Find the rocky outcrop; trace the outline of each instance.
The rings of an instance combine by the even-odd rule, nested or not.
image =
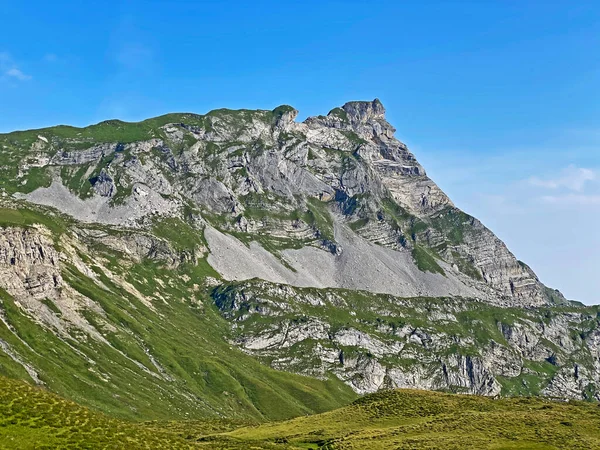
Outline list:
[[[517,312],[465,299],[409,299],[340,290],[309,290],[256,281],[216,288],[213,294],[216,304],[232,325],[236,345],[251,354],[267,361],[276,368],[324,378],[333,373],[360,394],[394,387],[445,390],[491,396],[525,393],[575,399],[600,398],[600,326],[595,308],[576,310],[569,308],[532,309]]]
[[[105,169],[102,169],[99,174],[99,175],[89,180],[97,194],[103,197],[111,197],[115,194],[116,190],[113,180]]]
[[[16,298],[30,297],[39,300],[56,297],[63,285],[59,264],[59,256],[47,234],[37,229],[7,228],[0,228],[0,287]]]
[[[49,230],[41,226],[27,228],[0,228],[0,288],[10,295],[21,309],[34,317],[37,322],[63,337],[68,337],[70,329],[82,330],[95,339],[104,341],[104,339],[82,314],[82,310],[94,311],[102,315],[102,310],[94,303],[80,294],[63,280],[61,259],[65,256],[57,251]],[[77,260],[75,254],[71,254],[69,263],[82,266],[81,262]]]
[[[36,204],[50,206],[83,222],[135,227],[139,228],[148,218],[165,216],[170,217],[181,205],[181,201],[167,199],[144,184],[136,183],[131,187],[131,194],[125,198],[122,204],[115,204],[110,197],[97,195],[87,199],[82,199],[59,182],[55,181],[48,188],[40,188],[28,195],[16,195],[17,198],[23,198]]]
[[[94,163],[122,148],[122,144],[114,143],[116,144],[110,143],[106,144],[101,144],[82,150],[72,150],[74,151],[62,150],[58,151],[52,158],[49,163],[51,165],[82,165],[90,163]]]

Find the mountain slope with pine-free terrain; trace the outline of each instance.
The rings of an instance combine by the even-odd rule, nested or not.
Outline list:
[[[171,114],[137,123],[110,121],[84,128],[62,126],[0,135],[0,374],[35,384],[85,406],[122,419],[153,420],[221,418],[258,421],[279,420],[328,411],[349,404],[362,394],[401,387],[496,396],[528,395],[593,401],[600,399],[600,310],[566,300],[559,292],[548,288],[481,222],[456,208],[425,172],[409,149],[395,138],[380,101],[350,103],[299,123],[294,109],[285,105],[270,111],[218,110],[203,114]]]

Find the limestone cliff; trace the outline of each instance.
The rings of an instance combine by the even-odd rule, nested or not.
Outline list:
[[[350,102],[326,115],[308,118],[302,123],[295,122],[297,111],[284,105],[272,111],[214,111],[204,116],[184,115],[165,119],[129,144],[118,141],[120,130],[129,124],[117,124],[114,142],[88,142],[84,138],[63,139],[49,133],[31,144],[35,151],[20,166],[20,177],[27,183],[32,169],[45,171],[50,184],[19,196],[35,203],[53,206],[79,220],[123,226],[147,228],[157,217],[194,217],[195,226],[206,232],[211,252],[210,263],[227,279],[258,277],[299,286],[338,287],[401,295],[463,295],[499,304],[521,306],[546,304],[550,299],[533,272],[519,262],[496,236],[476,219],[458,210],[429,177],[406,146],[393,137],[395,130],[385,119],[385,111],[380,101]],[[250,241],[250,251],[241,250]]]

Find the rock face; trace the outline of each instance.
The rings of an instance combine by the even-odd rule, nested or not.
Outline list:
[[[379,246],[353,233],[351,229],[336,223],[334,229],[334,237],[339,253],[325,251],[320,248],[309,246],[298,249],[286,249],[281,251],[279,259],[268,252],[262,247],[253,243],[248,247],[233,237],[209,227],[204,233],[211,252],[207,261],[225,278],[231,280],[242,280],[255,278],[302,287],[334,288],[361,289],[376,293],[386,293],[405,296],[436,296],[455,295],[467,297],[478,297],[484,295],[492,301],[497,300],[488,294],[480,291],[475,284],[455,270],[448,264],[441,263],[446,271],[447,277],[438,273],[422,272],[414,265],[411,254]]]
[[[211,253],[209,261],[225,279],[260,278],[302,286],[351,288],[398,295],[458,295],[478,298],[497,304],[521,306],[543,305],[550,300],[534,273],[515,259],[506,246],[478,221],[458,210],[429,177],[406,146],[394,137],[395,130],[385,119],[385,110],[379,99],[371,102],[350,102],[326,115],[308,118],[302,123],[295,122],[297,111],[284,105],[272,111],[215,111],[203,116],[183,116],[181,121],[158,126],[150,137],[129,143],[98,143],[85,150],[70,150],[66,141],[36,142],[36,167],[63,167],[51,185],[20,196],[34,203],[53,206],[79,220],[125,226],[144,227],[156,217],[184,217],[185,207],[197,208],[205,221],[213,225],[206,234]],[[255,240],[254,251],[228,251]],[[221,233],[235,234],[235,241]],[[276,248],[274,259],[266,254]],[[391,249],[385,253],[379,246]]]
[[[48,236],[36,229],[28,229],[9,228],[0,230],[0,287],[16,298],[30,298],[38,300],[56,297],[63,284],[59,264],[59,256]]]
[[[255,281],[215,288],[213,296],[222,313],[232,324],[235,344],[276,368],[319,377],[333,373],[361,394],[385,388],[412,388],[444,390],[490,396],[525,393],[562,398],[599,399],[600,326],[596,310],[565,307],[531,309],[507,313],[505,309],[466,299],[440,299],[404,298],[336,290],[312,290]]]
[[[0,228],[0,288],[7,292],[21,309],[34,316],[37,322],[42,324],[64,338],[69,335],[69,329],[83,330],[95,339],[104,340],[85,318],[80,311],[87,309],[98,312],[98,307],[65,283],[62,276],[63,270],[61,259],[69,258],[69,263],[77,265],[82,263],[68,254],[61,255],[55,248],[51,232],[45,227],[38,226],[31,228]]]

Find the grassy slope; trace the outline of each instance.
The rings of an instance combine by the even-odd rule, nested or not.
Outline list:
[[[97,247],[87,261],[106,288],[101,287],[69,264],[63,271],[63,278],[72,287],[101,306],[107,315],[104,319],[91,310],[82,312],[91,324],[105,320],[115,327],[116,331],[104,333],[110,346],[88,338],[80,332],[73,331],[70,337],[61,339],[26,316],[10,296],[0,289],[0,308],[10,328],[0,322],[0,338],[24,359],[34,366],[49,389],[77,402],[119,417],[138,419],[168,419],[224,416],[259,420],[287,418],[331,409],[351,402],[356,396],[349,388],[336,379],[324,381],[277,371],[265,366],[228,344],[229,325],[218,315],[207,292],[194,290],[194,285],[205,275],[215,275],[203,259],[198,265],[186,264],[175,270],[169,270],[149,261],[125,267],[117,256]],[[50,219],[33,211],[0,210],[0,226],[23,226],[46,221],[54,227],[55,241],[69,226],[56,218]],[[156,313],[143,305],[137,298],[110,279],[94,264],[101,259],[116,274],[120,274],[153,302]],[[21,366],[0,350],[0,374],[16,378],[31,379]],[[170,378],[162,377],[149,355],[153,356]]]
[[[563,403],[531,398],[493,400],[488,398],[406,390],[389,391],[367,396],[346,407],[322,414],[260,425],[226,420],[165,422],[131,422],[107,417],[25,383],[0,377],[0,449],[59,448],[136,448],[267,449],[345,449],[349,448],[388,449],[466,449],[589,449],[600,448],[600,416],[597,404],[578,402]]]
[[[337,449],[356,448],[381,449],[398,448],[423,449],[427,448],[462,449],[468,448],[523,449],[587,449],[600,448],[600,412],[597,404],[578,402],[562,403],[533,398],[526,398],[494,400],[489,398],[407,390],[383,392],[365,397],[346,407],[319,415],[294,419],[290,421],[244,428],[232,432],[227,435],[238,440],[260,442],[265,440],[286,442],[299,448],[333,448]]]
[[[0,377],[0,449],[79,448],[173,448],[181,449],[190,447],[184,440],[171,433],[111,418],[91,411],[48,392],[31,386],[23,382]]]

